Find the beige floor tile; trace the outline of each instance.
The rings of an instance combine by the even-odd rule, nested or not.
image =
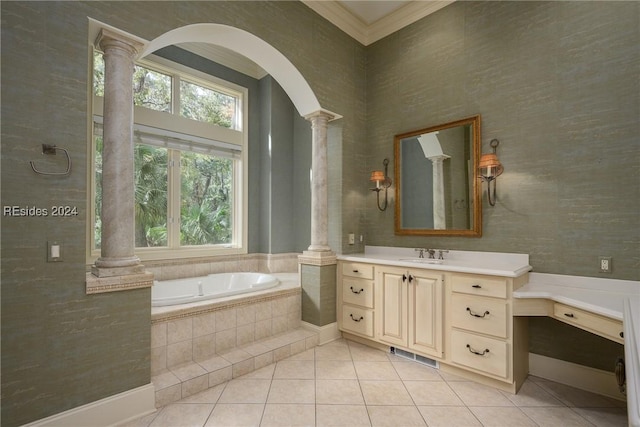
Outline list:
[[[121,424],[117,424],[117,427],[148,427],[151,423],[157,416],[161,410],[160,409],[150,414]]]
[[[164,427],[168,426],[195,427],[201,427],[205,424],[215,405],[211,404],[176,403],[165,406],[155,418],[150,425],[150,427]]]
[[[300,361],[304,360],[308,360],[312,361],[315,360],[315,353],[314,349],[310,349],[301,352],[297,354],[291,356],[288,360]]]
[[[573,410],[573,409],[565,407],[543,407],[525,407],[521,410],[540,427],[554,427],[558,426],[567,427],[592,427],[592,424]]]
[[[514,407],[471,407],[469,408],[476,418],[486,427],[536,427],[536,423],[531,420],[520,408]],[[561,424],[555,427],[565,427]]]
[[[482,425],[467,407],[462,406],[458,407],[448,406],[417,406],[424,419],[429,427],[481,427]]]
[[[367,427],[371,425],[366,407],[363,405],[326,405],[318,404],[316,407],[316,427],[342,427],[346,426],[353,427]]]
[[[363,380],[398,380],[400,379],[393,365],[390,361],[355,361],[353,362],[358,379]]]
[[[415,406],[368,406],[367,408],[370,418],[372,426],[383,426],[396,427],[401,426],[405,427],[414,426],[425,426],[427,425],[418,410]]]
[[[562,384],[536,378],[535,383],[553,395],[566,405],[570,407],[583,407],[587,408],[602,407],[625,407],[626,403],[593,393]]]
[[[169,371],[165,371],[151,378],[152,381],[156,390],[160,390],[165,388],[179,384],[181,382],[179,378],[173,373]]]
[[[379,381],[361,380],[360,384],[366,405],[413,405],[413,402],[409,394],[401,381]]]
[[[623,408],[573,408],[574,411],[598,427],[624,427],[628,426],[627,410]]]
[[[340,360],[318,360],[315,362],[316,370],[316,375],[318,379],[357,379],[357,377],[354,365],[352,361]]]
[[[186,381],[197,377],[205,375],[208,373],[203,367],[196,363],[189,363],[180,365],[170,368],[171,372],[182,381]]]
[[[435,381],[443,381],[442,377],[439,373],[437,369],[415,362],[401,361],[394,361],[393,365],[401,379],[404,381],[420,380]]]
[[[463,406],[464,404],[447,383],[443,382],[425,381],[406,381],[404,384],[410,395],[413,401],[417,405],[425,405],[440,406],[444,405],[451,406]]]
[[[542,406],[546,407],[561,406],[565,406],[551,394],[535,383],[531,381],[525,381],[517,394],[501,391],[502,395],[504,396],[517,406],[522,407],[537,407]]]
[[[274,403],[287,404],[315,404],[315,380],[281,379],[274,379],[271,384],[271,386],[267,400],[268,404]]]
[[[289,359],[277,362],[274,374],[274,378],[279,379],[315,379],[315,367],[313,361],[301,360],[302,361],[294,360],[287,360]]]
[[[217,404],[205,426],[206,427],[256,427],[260,425],[264,409],[265,404]]]
[[[311,426],[315,426],[315,405],[311,404],[267,404],[262,418],[261,427],[286,427]]]
[[[364,405],[364,401],[358,380],[324,380],[318,379],[316,382],[316,404],[323,404],[348,405]]]
[[[343,340],[338,340],[315,348],[315,356],[316,360],[351,360],[351,354],[349,349],[349,345]]]
[[[200,392],[190,396],[181,400],[180,403],[208,403],[215,404],[219,399],[226,385],[227,384],[221,384],[216,386]]]
[[[379,350],[362,344],[353,342],[348,342],[352,358],[355,361],[361,360],[368,361],[389,361],[389,356],[388,358],[389,353],[384,351]]]
[[[266,403],[267,397],[271,383],[271,380],[257,379],[236,379],[227,383],[227,384],[219,400],[219,403]]]
[[[514,406],[514,404],[508,399],[497,389],[470,381],[462,382],[455,381],[448,384],[453,390],[467,406],[491,406],[495,407],[502,406]]]

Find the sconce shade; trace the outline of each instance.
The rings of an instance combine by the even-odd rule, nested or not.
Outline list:
[[[488,177],[490,176],[494,178],[502,174],[504,169],[497,156],[495,153],[488,153],[481,156],[479,163],[479,171],[481,176]]]
[[[370,181],[375,182],[380,182],[385,181],[385,175],[383,171],[372,171],[370,179]]]

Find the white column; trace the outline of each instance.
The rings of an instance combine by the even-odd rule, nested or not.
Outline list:
[[[307,250],[311,252],[327,252],[331,250],[328,244],[328,176],[327,133],[328,121],[334,116],[324,111],[318,111],[305,117],[312,125],[312,172],[311,195],[311,244]]]
[[[433,207],[434,229],[446,229],[445,197],[444,190],[444,180],[443,161],[451,156],[442,155],[438,156],[429,157],[433,165]]]
[[[142,47],[141,43],[103,29],[96,42],[104,52],[105,71],[103,143],[102,168],[102,202],[101,219],[102,223],[101,256],[95,263],[94,274],[99,277],[135,274],[143,271],[138,257],[134,255],[134,231],[135,226],[134,217],[133,103],[133,91],[132,84],[135,58]]]

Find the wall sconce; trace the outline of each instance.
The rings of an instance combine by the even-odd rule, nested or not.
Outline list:
[[[495,206],[496,188],[496,178],[503,173],[504,169],[497,156],[496,149],[499,144],[497,139],[490,140],[490,145],[493,149],[493,153],[485,154],[482,155],[479,162],[479,178],[487,182],[488,190],[488,201],[491,206]],[[493,182],[493,199],[492,196],[491,183]]]
[[[382,211],[386,210],[388,204],[387,191],[390,186],[391,186],[392,182],[388,175],[388,167],[389,161],[386,157],[383,161],[384,171],[371,171],[370,181],[375,182],[377,187],[369,189],[372,191],[376,191],[377,195],[377,205],[379,210]],[[384,207],[380,207],[380,193],[384,188]]]

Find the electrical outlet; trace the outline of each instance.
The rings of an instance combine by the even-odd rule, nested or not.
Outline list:
[[[612,271],[612,257],[599,257],[599,270],[600,272],[609,273]]]
[[[350,245],[354,245],[355,243],[355,234],[353,233],[349,233],[348,236],[348,244]]]

